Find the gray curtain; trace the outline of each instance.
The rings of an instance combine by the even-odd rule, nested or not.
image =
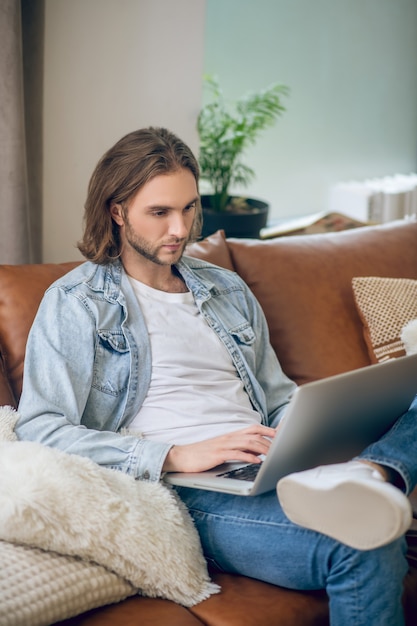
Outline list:
[[[44,0],[0,0],[0,263],[14,264],[40,262],[42,246],[42,113]]]

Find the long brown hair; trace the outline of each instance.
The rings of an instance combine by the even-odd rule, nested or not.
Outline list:
[[[105,153],[96,166],[89,183],[84,216],[84,230],[83,237],[77,247],[86,258],[98,264],[112,262],[120,256],[119,226],[111,219],[110,208],[113,203],[124,203],[129,201],[141,187],[157,175],[168,174],[183,168],[191,171],[198,185],[199,175],[198,163],[189,147],[174,134],[164,128],[149,127],[127,134]],[[201,233],[201,207],[199,202],[196,215],[189,239],[193,242]]]

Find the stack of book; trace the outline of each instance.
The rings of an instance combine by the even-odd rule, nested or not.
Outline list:
[[[382,223],[398,219],[416,219],[417,213],[417,174],[412,173],[407,175],[399,174],[376,179],[369,179],[361,182],[357,181],[342,182],[335,185],[331,188],[329,196],[329,211],[338,211],[357,219],[372,223]]]

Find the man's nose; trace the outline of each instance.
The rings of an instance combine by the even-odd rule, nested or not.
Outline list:
[[[169,234],[173,235],[179,239],[182,239],[188,236],[189,227],[188,222],[185,216],[181,213],[177,214],[176,213],[171,216],[169,227],[170,226],[169,230]]]

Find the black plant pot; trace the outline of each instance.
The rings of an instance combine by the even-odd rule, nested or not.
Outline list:
[[[245,199],[247,203],[251,208],[251,210],[239,212],[225,211],[219,212],[211,210],[212,202],[212,195],[202,195],[201,199],[203,214],[203,221],[202,236],[206,237],[220,229],[225,231],[226,237],[249,238],[259,238],[260,230],[266,226],[268,217],[269,205],[265,202],[250,198]]]

